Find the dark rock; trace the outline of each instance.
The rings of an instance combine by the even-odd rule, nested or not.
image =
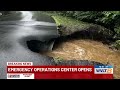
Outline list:
[[[67,65],[73,66],[71,65],[75,66],[73,65],[77,66],[81,65],[79,66],[84,65],[84,66],[91,65],[106,65],[99,62],[92,61],[86,60],[60,60],[59,62],[59,59],[56,63],[56,65],[59,65],[57,66],[61,65],[65,66],[64,65],[66,66]]]
[[[27,45],[30,50],[34,52],[41,52],[48,51],[52,51],[53,46],[54,42],[54,40],[52,40],[44,42],[37,40],[29,40],[31,41],[27,41]]]

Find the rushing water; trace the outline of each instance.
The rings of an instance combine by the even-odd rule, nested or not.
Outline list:
[[[68,41],[61,43],[60,42],[58,46],[57,44],[57,48],[56,48],[51,52],[44,53],[44,54],[52,57],[61,59],[66,60],[86,60],[99,62],[105,64],[110,64],[114,66],[114,73],[116,78],[120,78],[120,51],[118,51],[110,49],[108,45],[105,45],[101,42],[90,40],[68,40]]]
[[[28,11],[20,11],[22,14],[23,19],[20,20],[23,21],[34,21],[32,18],[33,15],[32,12]]]

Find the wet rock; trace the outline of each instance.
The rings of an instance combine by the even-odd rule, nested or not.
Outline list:
[[[74,65],[72,66],[76,65],[75,66],[81,65],[79,66],[84,65],[84,66],[91,65],[106,65],[99,62],[92,61],[86,60],[58,60],[56,63],[56,65],[59,65],[57,66],[61,65],[65,66],[63,65],[67,66],[65,65],[72,65],[70,66]]]

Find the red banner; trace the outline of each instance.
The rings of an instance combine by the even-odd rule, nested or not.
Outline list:
[[[94,66],[7,66],[7,72],[9,75],[10,77],[10,74],[13,74],[15,78],[16,73],[18,75],[22,73],[23,73],[25,77],[31,76],[27,74],[32,73],[34,74],[34,79],[113,79],[113,74],[94,74]]]

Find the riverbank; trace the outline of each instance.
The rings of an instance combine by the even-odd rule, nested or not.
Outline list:
[[[110,46],[112,42],[114,42],[111,38],[113,34],[111,31],[101,26],[95,24],[91,24],[76,20],[68,17],[64,17],[56,14],[46,13],[45,11],[45,14],[49,15],[54,18],[55,21],[58,27],[61,37],[57,39],[56,40],[53,49],[53,51],[50,51],[42,53],[40,51],[40,54],[46,55],[50,57],[53,57],[55,61],[59,60],[60,61],[67,61],[74,60],[78,61],[82,60],[86,60],[98,62],[105,64],[110,64],[114,66],[114,76],[117,80],[118,79],[120,78],[120,58],[120,51],[119,51],[115,49],[110,49]]]

